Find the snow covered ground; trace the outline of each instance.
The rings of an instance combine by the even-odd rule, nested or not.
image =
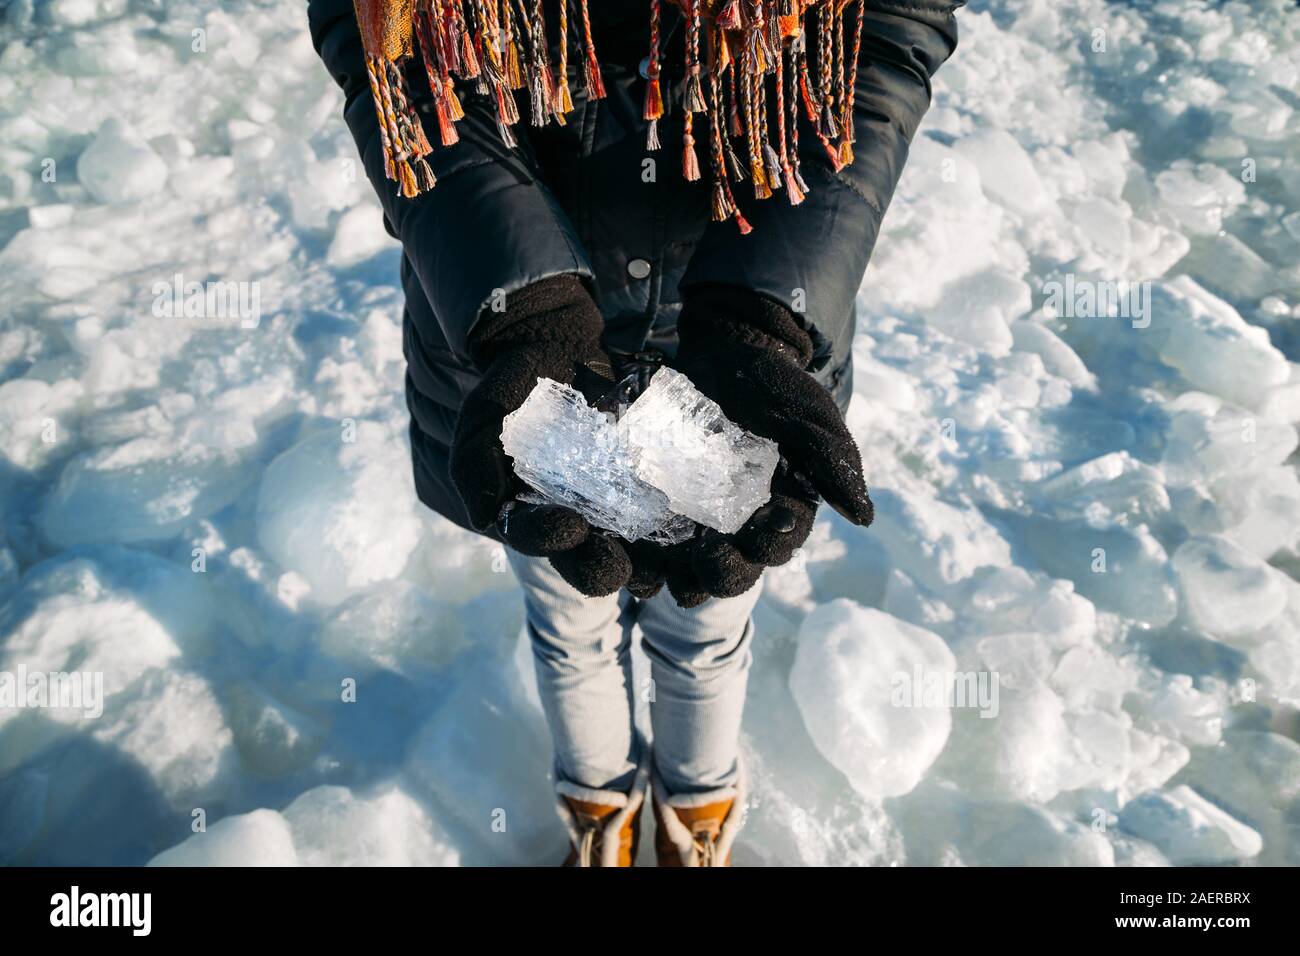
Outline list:
[[[768,577],[745,731],[754,800],[736,858],[742,864],[1300,864],[1300,485],[1294,469],[1300,394],[1300,15],[1290,0],[980,0],[961,15],[962,50],[945,68],[862,291],[854,427],[880,512],[866,533],[825,516],[799,559]],[[516,586],[498,549],[423,511],[412,498],[405,440],[397,255],[357,168],[336,92],[309,47],[303,4],[252,0],[7,0],[0,9],[0,672],[100,672],[104,712],[0,707],[0,863],[554,863],[563,840],[548,791],[549,738],[531,686]],[[185,282],[241,282],[243,310],[186,309]],[[939,707],[918,685],[945,673],[969,675],[974,698]],[[1097,316],[1097,292],[1124,292],[1112,314]]]

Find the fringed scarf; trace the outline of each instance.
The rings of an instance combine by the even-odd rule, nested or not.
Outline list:
[[[686,23],[682,173],[687,180],[701,179],[697,141],[702,139],[711,167],[713,220],[734,219],[743,234],[752,230],[736,205],[731,182],[751,181],[757,198],[765,199],[782,188],[791,204],[801,203],[809,189],[799,171],[799,104],[836,171],[853,161],[853,102],[866,0],[856,0],[856,12],[846,10],[851,0],[667,0],[681,8]],[[456,124],[463,116],[455,81],[471,82],[494,101],[498,128],[506,145],[517,145],[513,127],[522,119],[514,92],[525,91],[532,125],[562,124],[573,107],[568,80],[569,40],[575,39],[586,96],[600,100],[605,94],[585,0],[577,0],[577,22],[569,24],[571,0],[555,2],[559,40],[557,63],[551,64],[543,0],[354,0],[380,129],[386,173],[409,199],[433,187],[436,179],[425,157],[433,150],[413,105],[400,64],[419,53],[427,75],[442,145],[458,142]],[[665,114],[661,69],[661,0],[648,0],[651,10],[648,65],[643,115],[648,124],[647,150],[659,150],[658,124]]]

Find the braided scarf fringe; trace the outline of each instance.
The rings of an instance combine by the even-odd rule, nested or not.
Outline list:
[[[730,181],[752,183],[755,199],[766,199],[781,190],[793,206],[803,202],[810,189],[801,174],[799,150],[800,111],[836,172],[853,162],[853,113],[866,0],[649,0],[651,17],[643,117],[647,123],[647,151],[661,149],[659,126],[666,114],[661,19],[663,3],[674,3],[683,13],[686,71],[680,93],[683,149],[681,167],[686,180],[701,179],[697,135],[710,160],[712,219],[733,219],[742,234],[752,231],[737,205]],[[401,195],[411,199],[434,187],[436,180],[426,158],[433,149],[413,105],[404,64],[418,55],[430,89],[440,145],[449,146],[459,141],[456,125],[465,115],[455,87],[458,79],[491,98],[503,143],[514,148],[521,112],[514,93],[524,91],[531,125],[564,124],[573,107],[568,75],[572,42],[585,96],[594,100],[606,95],[591,28],[588,0],[555,0],[559,61],[552,67],[543,0],[354,0],[379,126],[386,176],[399,184]]]

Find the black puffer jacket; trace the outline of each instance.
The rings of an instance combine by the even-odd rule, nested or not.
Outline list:
[[[738,183],[735,197],[755,231],[742,237],[733,222],[710,222],[708,179],[689,183],[680,176],[681,131],[676,105],[660,126],[663,150],[646,154],[641,63],[648,47],[649,0],[596,0],[589,8],[607,96],[603,101],[583,97],[579,56],[569,60],[575,110],[564,127],[518,125],[519,149],[502,145],[488,100],[463,83],[458,89],[466,113],[455,146],[437,146],[428,158],[439,184],[415,200],[402,199],[384,175],[380,141],[352,0],[309,0],[309,20],[314,46],[345,95],[345,116],[385,214],[386,226],[403,243],[404,335],[416,489],[423,503],[468,528],[464,509],[448,478],[448,448],[459,407],[478,379],[466,353],[466,338],[493,298],[554,274],[575,273],[589,282],[606,322],[605,345],[623,353],[652,347],[673,355],[682,296],[694,285],[721,283],[753,290],[796,312],[815,342],[812,372],[846,408],[851,391],[854,300],[917,126],[930,103],[930,77],[957,46],[955,11],[965,0],[867,0],[856,100],[854,163],[836,174],[801,116],[802,174],[811,189],[805,203],[791,207],[781,192],[759,203]],[[663,44],[666,100],[682,75],[680,34]],[[665,36],[683,31],[675,5],[663,4]],[[417,101],[429,91],[414,69],[407,72]],[[642,175],[648,154],[657,165],[653,178]]]

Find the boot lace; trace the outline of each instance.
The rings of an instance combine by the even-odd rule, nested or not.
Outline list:
[[[596,841],[600,825],[598,820],[583,821],[579,842],[577,848],[577,867],[592,867],[595,853]]]
[[[705,832],[697,835],[693,841],[696,860],[699,867],[715,867],[720,866],[716,851],[716,837],[712,834]]]

